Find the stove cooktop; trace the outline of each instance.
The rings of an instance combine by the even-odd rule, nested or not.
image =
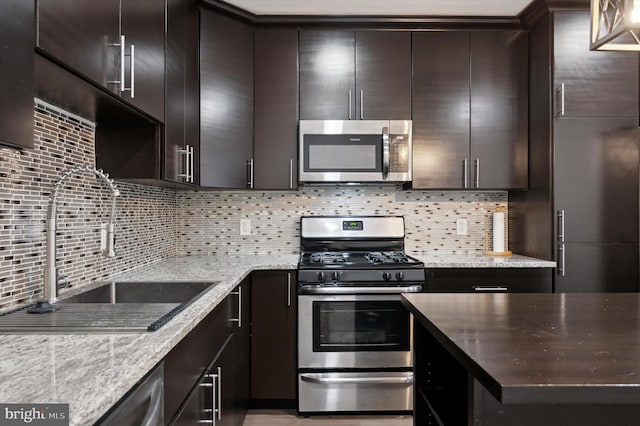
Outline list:
[[[363,268],[392,267],[396,268],[403,267],[421,267],[422,262],[407,255],[403,252],[399,251],[373,251],[351,252],[328,252],[306,252],[301,254],[299,266],[309,268],[343,268],[354,267]]]

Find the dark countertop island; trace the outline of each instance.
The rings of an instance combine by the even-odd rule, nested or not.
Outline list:
[[[414,329],[415,389],[415,424],[476,425],[632,425],[640,424],[640,293],[504,294],[405,294],[402,301],[414,315],[416,322]]]

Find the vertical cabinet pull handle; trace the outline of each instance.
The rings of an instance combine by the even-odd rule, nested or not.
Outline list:
[[[360,92],[360,119],[363,120],[364,118],[363,107],[364,109],[364,101],[363,103],[364,92],[362,89]]]
[[[468,188],[468,160],[465,158],[462,163],[462,180],[463,188]]]
[[[185,156],[184,169],[184,173],[178,173],[177,177],[185,178],[184,179],[186,183],[194,183],[194,158],[193,160],[194,152],[194,147],[186,145],[184,149],[177,149],[177,153]]]
[[[562,83],[561,86],[561,116],[565,116],[565,83]]]
[[[352,90],[349,90],[348,93],[348,119],[351,120],[352,118]]]
[[[474,161],[475,177],[474,186],[475,188],[479,188],[480,186],[480,159],[475,159]]]
[[[289,189],[293,189],[293,160],[291,157],[289,167]]]
[[[189,180],[190,178],[190,183],[194,183],[194,174],[195,176],[194,167],[194,148],[192,145],[190,148],[187,144],[187,147],[189,147],[190,154],[190,173]]]
[[[254,159],[252,158],[249,160],[247,160],[247,184],[248,188],[253,189],[254,187]]]
[[[239,286],[237,291],[230,294],[239,296],[238,297],[238,318],[236,319],[232,319],[229,321],[233,322],[237,322],[238,324],[238,328],[242,328],[242,288],[243,287]]]
[[[558,263],[557,274],[563,277],[564,277],[566,273],[565,256],[565,244],[563,243],[559,243],[557,247],[558,257]]]
[[[126,90],[125,85],[125,58],[126,54],[125,41],[126,40],[125,35],[121,35],[120,46],[120,92],[124,92]]]
[[[222,372],[221,367],[217,367],[217,373],[218,378],[217,383],[217,419],[221,421],[222,411],[222,402],[221,404],[222,399],[221,395],[222,393],[222,389],[221,385],[222,381]]]
[[[130,92],[131,98],[134,99],[135,97],[135,45],[132,44],[130,48],[130,61],[131,81],[129,90]]]
[[[562,243],[566,242],[565,241],[565,211],[563,210],[558,210],[557,213],[557,242]]]
[[[291,273],[287,273],[287,307],[291,307]]]
[[[216,426],[216,420],[219,419],[220,401],[220,396],[219,379],[220,369],[218,366],[218,374],[206,374],[205,378],[211,379],[211,383],[203,383],[199,386],[212,388],[211,395],[211,421],[205,421],[205,423],[210,423]]]

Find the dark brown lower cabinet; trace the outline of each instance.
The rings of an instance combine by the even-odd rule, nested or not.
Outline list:
[[[557,250],[558,267],[555,279],[555,292],[635,292],[639,291],[638,257],[639,258],[638,244],[632,243],[566,243],[558,245]]]
[[[296,320],[297,304],[295,271],[257,271],[252,274],[252,313],[251,362],[251,406],[256,408],[265,407],[295,407],[296,391]]]
[[[552,268],[547,268],[435,268],[426,270],[427,292],[496,292],[525,293],[552,292]]]
[[[250,290],[250,280],[246,279],[228,296],[189,334],[168,354],[164,361],[165,385],[165,420],[167,424],[186,425],[211,422],[221,425],[240,426],[243,422],[248,407],[249,389]]]

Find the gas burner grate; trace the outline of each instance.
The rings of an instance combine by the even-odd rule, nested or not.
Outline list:
[[[404,253],[400,252],[370,252],[365,256],[370,263],[375,264],[386,263],[384,264],[395,263],[410,263],[409,259]]]
[[[346,264],[346,258],[343,253],[321,252],[311,253],[309,257],[310,262],[314,264]]]

